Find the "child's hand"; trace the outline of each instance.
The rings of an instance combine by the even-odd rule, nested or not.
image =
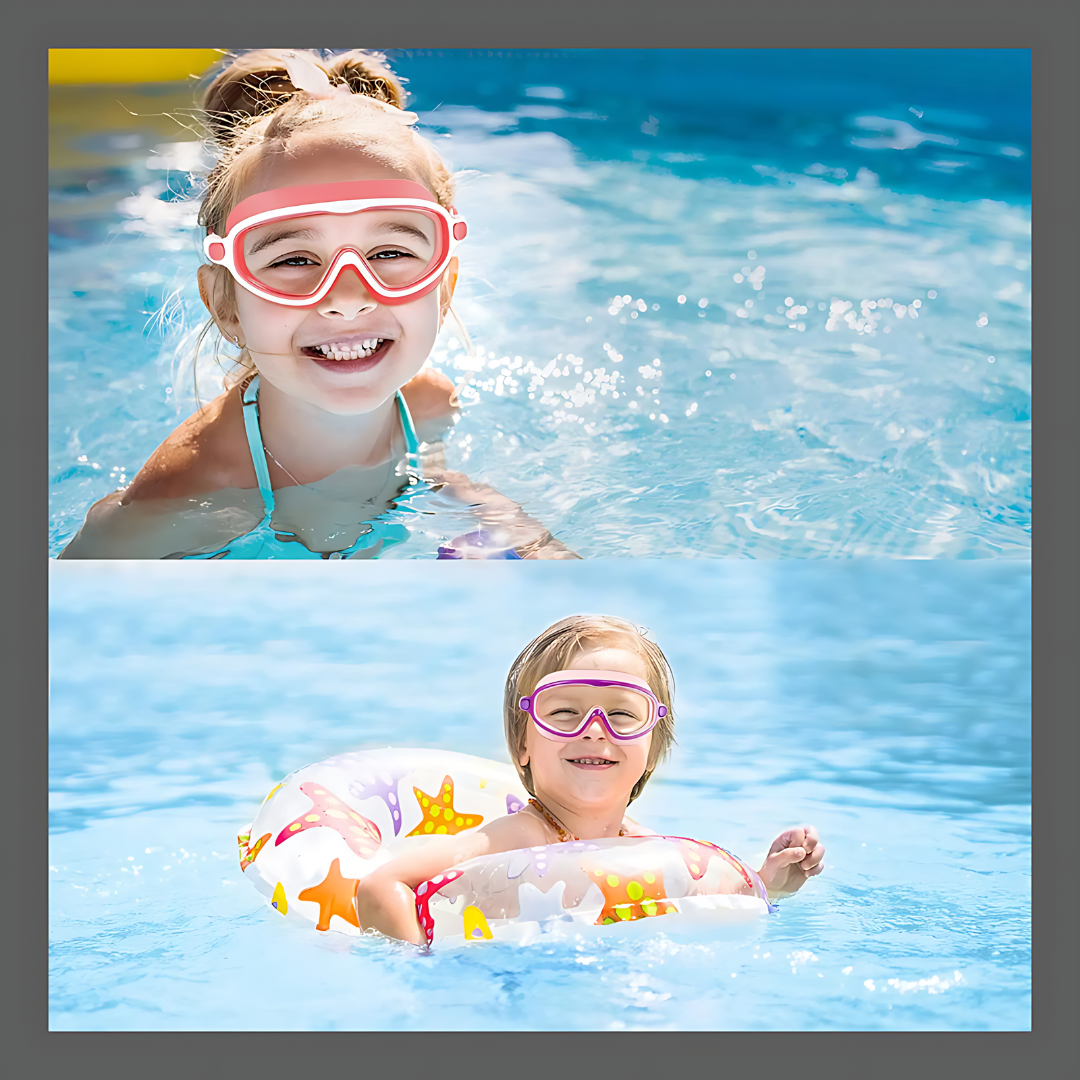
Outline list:
[[[759,871],[759,875],[771,896],[789,895],[801,888],[808,878],[821,873],[824,868],[822,864],[824,849],[813,826],[805,826],[788,829],[773,842],[766,860]]]
[[[455,538],[450,544],[438,547],[437,559],[522,559],[516,550],[506,542],[505,538],[500,538],[481,528],[480,530]]]

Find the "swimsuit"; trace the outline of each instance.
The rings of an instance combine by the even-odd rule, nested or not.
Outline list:
[[[292,533],[274,528],[270,521],[276,505],[259,424],[257,405],[259,378],[257,374],[242,392],[243,416],[248,443],[264,507],[264,517],[254,529],[230,541],[221,548],[209,553],[184,555],[179,558],[200,560],[235,559],[344,559],[365,551],[361,558],[374,558],[383,550],[406,541],[410,534],[406,526],[398,522],[385,520],[383,514],[365,523],[369,527],[351,545],[339,551],[326,553],[310,550]],[[401,424],[407,447],[407,460],[413,492],[427,489],[420,472],[419,459],[419,443],[413,422],[402,394],[398,390],[396,398]],[[412,509],[398,500],[394,503],[398,510]]]

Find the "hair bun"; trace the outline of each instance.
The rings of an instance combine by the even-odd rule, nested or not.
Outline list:
[[[226,145],[234,139],[246,120],[274,111],[297,93],[281,51],[271,50],[252,50],[234,57],[231,63],[215,77],[204,93],[202,104],[205,122],[215,140]],[[330,83],[349,88],[355,94],[368,97],[398,109],[404,109],[406,93],[401,83],[391,71],[383,54],[356,50],[335,56],[329,63],[316,53],[306,50],[289,50],[327,73]]]
[[[407,95],[401,81],[393,74],[383,54],[361,50],[352,50],[333,58],[329,68],[331,80],[343,82],[356,94],[373,98],[404,111]]]
[[[218,73],[204,93],[202,104],[205,123],[216,140],[224,144],[233,140],[245,120],[273,111],[297,92],[290,79],[288,71],[280,55],[272,50],[252,50],[236,56],[228,66]],[[318,58],[312,54],[308,57],[315,63],[322,66]]]

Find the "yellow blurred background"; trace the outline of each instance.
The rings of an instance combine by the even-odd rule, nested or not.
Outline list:
[[[195,107],[198,79],[223,59],[229,50],[217,49],[49,49],[49,169],[88,169],[112,167],[119,161],[145,159],[153,144],[197,140],[203,135]],[[61,214],[65,207],[57,206],[55,213]]]
[[[216,49],[49,49],[49,83],[54,85],[65,84],[119,84],[177,82],[201,75],[225,55],[226,50]]]

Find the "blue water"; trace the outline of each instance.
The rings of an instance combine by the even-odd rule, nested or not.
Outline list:
[[[626,560],[565,564],[362,564],[344,589],[339,566],[231,564],[51,563],[50,1024],[53,1030],[182,1029],[789,1029],[796,1014],[800,1029],[1030,1029],[1030,566],[1020,561]],[[757,865],[772,838],[791,824],[814,823],[826,844],[826,871],[770,918],[738,934],[656,927],[645,939],[596,939],[530,948],[492,945],[426,955],[388,941],[324,933],[281,919],[239,872],[234,838],[273,785],[296,767],[344,750],[391,745],[437,746],[507,761],[501,734],[501,684],[517,651],[549,622],[579,610],[622,615],[650,627],[675,669],[678,748],[634,806],[641,820],[662,832],[713,839]]]
[[[582,555],[1021,557],[1030,552],[1030,57],[1025,50],[660,51],[396,53],[424,128],[462,178],[457,204],[470,222],[457,303],[479,349],[470,357],[448,328],[432,354],[435,367],[471,381],[465,414],[449,438],[448,463],[510,495]],[[207,398],[221,382],[209,349],[193,364],[190,347],[204,316],[194,280],[199,254],[191,174],[209,161],[188,129],[192,91],[174,86],[156,89],[52,88],[50,195],[50,554],[61,551],[93,501],[127,482],[195,402],[193,378]],[[439,542],[465,531],[458,517],[436,502],[398,558],[432,558]]]

